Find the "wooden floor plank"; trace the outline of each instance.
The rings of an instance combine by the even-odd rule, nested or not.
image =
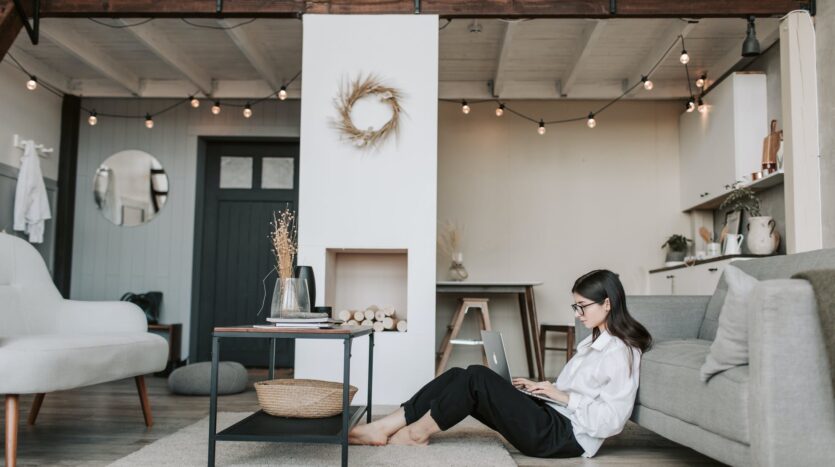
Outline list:
[[[146,428],[135,384],[132,379],[98,385],[76,390],[51,393],[44,399],[36,425],[30,426],[25,423],[34,395],[21,396],[18,454],[18,467],[51,465],[72,466],[93,466],[106,465],[207,416],[208,397],[178,396],[169,393],[165,378],[146,376],[146,382],[154,417],[154,427]],[[525,456],[508,446],[514,460],[522,467],[591,465],[596,466],[649,465],[719,465],[718,463],[688,448],[678,445],[629,422],[624,432],[608,441],[594,459],[538,459]],[[258,407],[255,391],[251,388],[244,393],[219,397],[219,411],[236,412],[255,411]],[[251,369],[250,378],[252,382],[266,379],[265,371]],[[292,370],[280,370],[277,377],[292,377]],[[377,414],[386,413],[386,408],[374,408]]]

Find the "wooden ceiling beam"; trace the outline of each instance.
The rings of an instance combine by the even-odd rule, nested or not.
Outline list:
[[[7,52],[17,38],[18,34],[23,27],[23,24],[15,8],[12,0],[0,0],[0,61],[4,58]]]
[[[135,95],[141,95],[141,82],[139,77],[126,68],[109,54],[94,44],[83,35],[62,22],[49,21],[42,24],[41,33],[61,48],[77,58]]]
[[[225,20],[220,20],[219,24],[226,29],[227,34],[250,63],[266,82],[275,90],[279,89],[283,84],[275,63],[270,58],[267,52],[258,39],[258,36],[251,30],[245,27],[233,27],[233,24]]]
[[[635,63],[635,67],[630,70],[624,79],[631,85],[637,82],[652,69],[656,63],[663,63],[667,56],[665,53],[679,56],[681,49],[680,44],[668,50],[671,44],[681,36],[686,39],[697,25],[697,23],[689,22],[675,22],[666,29],[661,37],[653,41],[655,45],[646,55]],[[643,87],[639,86],[632,94],[644,92]],[[658,94],[658,88],[652,92]],[[650,80],[657,81],[650,75]]]
[[[419,13],[439,15],[444,18],[627,18],[685,17],[690,18],[715,17],[744,17],[750,15],[761,17],[781,16],[795,9],[813,9],[814,0],[710,0],[688,1],[652,0],[616,0],[614,14],[610,9],[610,0],[421,0]],[[221,13],[216,10],[218,2],[214,0],[186,0],[168,1],[146,0],[42,0],[41,13],[42,17],[220,17],[297,17],[306,13],[323,14],[414,14],[417,6],[414,0],[283,0],[266,1],[260,0],[223,0]]]
[[[563,75],[561,81],[561,94],[571,96],[572,91],[581,71],[583,62],[588,56],[594,48],[596,43],[601,36],[606,24],[605,20],[595,20],[586,26],[575,50],[575,54],[571,63]]]
[[[508,63],[510,59],[510,50],[514,35],[522,24],[513,22],[504,23],[505,30],[504,31],[495,73],[494,77],[493,94],[496,97],[501,97],[504,85],[506,81],[507,69]]]

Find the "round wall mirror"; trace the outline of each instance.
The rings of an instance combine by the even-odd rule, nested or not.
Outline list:
[[[98,209],[106,219],[116,225],[125,226],[137,226],[147,223],[159,213],[167,201],[168,191],[168,178],[162,166],[154,156],[140,150],[125,150],[112,155],[97,168],[93,183],[95,203]]]

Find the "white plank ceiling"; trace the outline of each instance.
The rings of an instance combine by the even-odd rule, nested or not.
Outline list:
[[[33,46],[23,31],[9,52],[42,79],[65,91],[92,97],[183,97],[194,93],[219,98],[256,98],[265,96],[293,78],[301,70],[302,44],[302,21],[291,19],[226,20],[194,19],[187,23],[179,19],[124,19],[42,19],[40,45]],[[684,35],[693,79],[704,72],[716,79],[738,63],[747,25],[745,19],[702,19],[697,22],[680,19],[543,19],[512,21],[481,19],[474,23],[470,20],[440,21],[439,81],[441,99],[475,99],[497,97],[504,99],[606,99],[620,95],[626,85],[632,85],[658,61],[679,34]],[[664,58],[651,77],[656,87],[651,93],[638,88],[626,98],[684,98],[690,95],[684,69],[677,59],[682,48],[678,43]],[[778,19],[758,19],[757,32],[763,51],[777,40]],[[298,97],[303,76],[289,87],[290,98]],[[7,56],[4,66],[13,66]]]

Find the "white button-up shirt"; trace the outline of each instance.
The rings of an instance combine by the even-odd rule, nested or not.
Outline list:
[[[556,410],[571,420],[574,434],[578,444],[585,450],[584,457],[594,456],[606,438],[621,432],[632,412],[639,382],[639,372],[641,352],[637,349],[627,346],[622,340],[603,331],[593,343],[591,334],[577,346],[577,352],[565,366],[554,384],[556,388],[568,394],[569,400],[566,407],[550,404]],[[631,373],[629,363],[629,351],[632,352]]]

